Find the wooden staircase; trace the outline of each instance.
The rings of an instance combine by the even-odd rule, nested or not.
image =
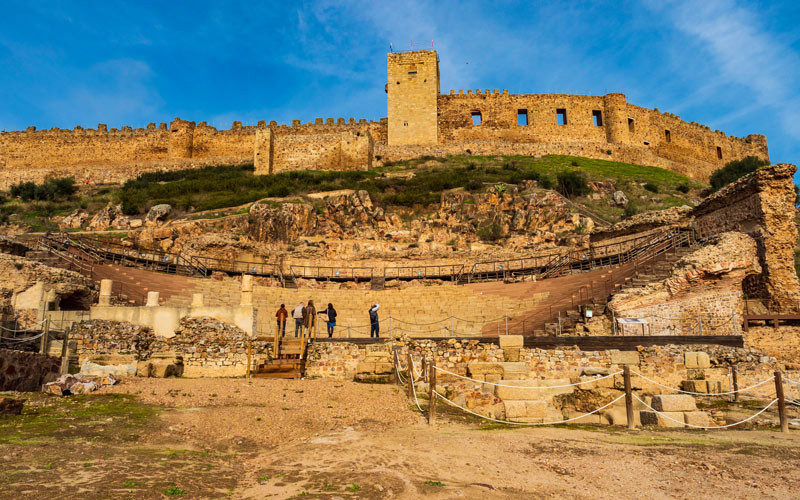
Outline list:
[[[315,337],[316,332],[309,332],[304,330],[299,338],[293,336],[293,331],[288,331],[289,326],[287,323],[287,336],[280,338],[276,327],[273,349],[274,357],[268,360],[261,360],[258,364],[253,375],[260,378],[298,379],[303,376],[309,338]],[[259,340],[273,340],[266,337],[259,337]]]

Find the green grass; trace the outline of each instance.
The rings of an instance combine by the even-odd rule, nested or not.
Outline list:
[[[127,433],[135,433],[150,418],[156,413],[156,409],[137,402],[133,396],[104,394],[76,395],[66,398],[39,393],[26,394],[27,400],[21,415],[0,419],[0,444],[16,444],[20,445],[44,443],[93,433],[107,425],[108,419],[120,426]]]
[[[209,167],[143,174],[115,189],[108,186],[81,186],[79,192],[68,199],[48,202],[23,202],[0,196],[0,222],[3,217],[27,224],[37,230],[52,230],[56,226],[48,220],[54,215],[65,215],[80,206],[93,214],[108,202],[121,203],[126,214],[144,214],[154,204],[170,203],[178,213],[219,210],[232,207],[244,207],[233,212],[220,212],[202,215],[209,218],[246,213],[248,204],[264,198],[300,197],[313,192],[352,189],[368,191],[376,205],[413,207],[418,211],[439,203],[443,191],[460,188],[472,193],[482,192],[491,187],[501,190],[528,180],[537,182],[539,188],[554,189],[558,179],[578,175],[589,181],[611,180],[618,189],[622,189],[639,211],[656,209],[685,204],[691,197],[691,191],[706,188],[703,184],[671,171],[655,167],[561,155],[548,155],[538,159],[528,156],[472,156],[461,155],[444,158],[424,158],[394,163],[368,171],[297,171],[255,176],[251,165]],[[575,200],[611,220],[620,220],[625,214],[621,208],[608,206],[607,199],[593,200],[585,196],[577,196]],[[324,203],[314,204],[318,211],[323,209]],[[643,194],[647,200],[638,200]]]

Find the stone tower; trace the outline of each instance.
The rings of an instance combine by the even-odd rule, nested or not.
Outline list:
[[[176,118],[170,124],[170,133],[168,147],[168,154],[170,159],[192,158],[193,136],[196,122],[183,120]]]
[[[388,78],[387,83],[388,145],[436,145],[438,141],[437,100],[440,89],[438,59],[436,51],[422,51],[391,53],[387,55]]]
[[[603,96],[604,109],[603,113],[607,142],[611,144],[630,143],[629,136],[628,117],[626,111],[627,104],[625,94],[621,93],[610,93]]]

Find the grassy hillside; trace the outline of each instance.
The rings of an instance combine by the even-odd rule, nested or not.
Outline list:
[[[243,205],[266,197],[280,198],[341,189],[363,189],[369,191],[375,203],[384,206],[412,207],[419,211],[425,211],[426,207],[438,203],[442,191],[457,188],[477,193],[497,184],[518,184],[525,180],[535,180],[542,189],[557,189],[565,173],[590,181],[611,181],[632,200],[628,210],[609,205],[608,198],[592,199],[591,192],[573,198],[609,220],[614,221],[636,212],[684,204],[707,186],[665,169],[607,161],[549,154],[539,159],[523,156],[453,156],[445,158],[424,158],[403,162],[397,162],[369,171],[306,171],[288,172],[267,176],[254,176],[252,166],[220,166],[145,174],[120,186],[81,186],[79,192],[63,199],[27,202],[0,195],[0,218],[6,217],[10,222],[24,223],[40,230],[49,229],[48,216],[65,214],[79,207],[94,212],[108,202],[121,203],[128,215],[143,214],[153,205],[167,202],[183,212],[213,210]]]

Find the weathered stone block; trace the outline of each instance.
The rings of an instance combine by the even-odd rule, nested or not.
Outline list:
[[[524,337],[521,335],[500,335],[499,338],[500,347],[503,349],[510,348],[519,348],[523,347],[524,343]]]
[[[509,362],[518,362],[520,359],[520,348],[503,348],[504,355],[504,359]]]
[[[686,352],[684,355],[684,364],[687,369],[702,369],[710,367],[710,360],[708,354],[704,352]]]
[[[468,370],[468,374],[473,377],[476,375],[480,375],[493,374],[501,375],[504,373],[504,369],[501,363],[495,363],[476,362],[467,364]]]
[[[504,380],[500,381],[504,386],[497,386],[497,396],[504,400],[547,400],[552,399],[555,395],[572,393],[574,390],[574,386],[549,388],[555,386],[567,385],[570,383],[569,379],[531,380]]]
[[[359,362],[356,369],[356,373],[375,373],[376,363],[372,362]]]
[[[611,350],[611,364],[632,365],[638,365],[640,361],[638,351],[621,351]]]
[[[702,411],[690,411],[684,413],[684,420],[686,424],[698,426],[709,426],[710,421],[708,414]]]
[[[728,389],[727,387],[723,387],[723,383],[720,381],[714,381],[710,380],[706,382],[707,386],[707,393],[720,393]]]
[[[681,412],[664,412],[661,414],[648,410],[640,410],[640,420],[642,425],[650,425],[662,427],[677,428],[681,428],[685,427],[684,422],[684,414]]]
[[[703,369],[687,369],[687,379],[690,380],[705,380],[705,370]]]
[[[506,400],[504,403],[506,415],[508,419],[526,418],[538,418],[542,419],[546,417],[548,406],[547,402],[542,400],[526,400],[520,401]]]
[[[393,372],[393,367],[392,363],[380,362],[376,362],[375,365],[374,372],[377,374],[387,374]]]
[[[674,412],[693,411],[697,410],[695,399],[691,395],[679,394],[672,394],[668,395],[653,395],[652,406],[654,410],[664,412]]]
[[[681,382],[681,389],[685,391],[691,392],[704,393],[708,392],[708,383],[704,380],[685,380]]]

